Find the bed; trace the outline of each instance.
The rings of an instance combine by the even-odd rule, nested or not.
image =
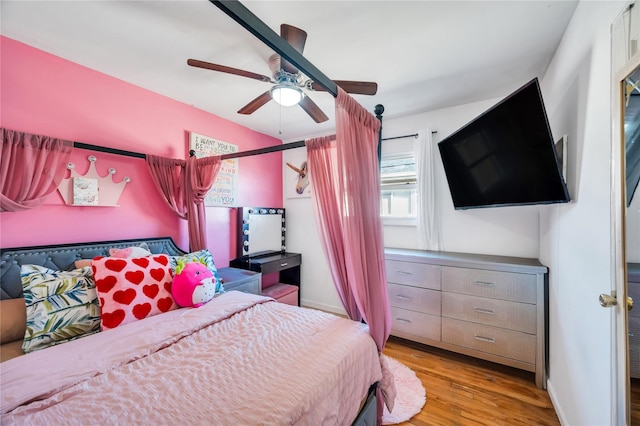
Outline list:
[[[108,258],[114,250],[144,247],[151,253],[150,258],[169,256],[175,258],[189,255],[177,247],[171,238],[167,237],[0,250],[0,324],[2,331],[0,374],[1,424],[150,424],[278,425],[283,424],[371,425],[376,423],[376,385],[382,378],[378,351],[364,324],[319,311],[278,303],[270,298],[233,291],[222,293],[200,308],[176,308],[112,328],[81,335],[22,355],[26,315],[21,272],[22,265],[38,265],[53,271],[79,271],[77,261],[99,257]]]

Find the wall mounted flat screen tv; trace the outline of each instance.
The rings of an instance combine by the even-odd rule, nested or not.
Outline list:
[[[569,202],[570,198],[558,161],[554,141],[548,121],[538,81],[535,78],[451,135],[439,142],[438,146],[455,209],[465,209],[491,207],[558,203]]]

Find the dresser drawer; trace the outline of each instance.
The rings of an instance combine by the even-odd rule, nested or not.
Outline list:
[[[301,265],[301,254],[291,254],[285,253],[267,257],[262,259],[251,261],[254,263],[260,262],[261,265],[260,270],[263,274],[267,274],[281,271]]]
[[[535,364],[536,336],[530,334],[474,323],[447,318],[442,318],[442,341],[451,344],[524,362],[528,363]]]
[[[628,282],[628,294],[633,300],[635,305],[634,309],[628,311],[629,317],[640,317],[640,283]]]
[[[439,290],[441,286],[440,266],[421,263],[396,261],[387,259],[385,264],[388,283],[402,284],[417,287]]]
[[[440,333],[441,319],[439,316],[431,315],[413,311],[391,307],[392,324],[391,325],[391,335],[395,332],[400,333],[400,337],[406,337],[402,335],[412,335],[436,341],[440,341]]]
[[[631,377],[640,378],[640,317],[629,317],[628,321],[629,329],[629,342],[628,340],[629,348],[630,372]]]
[[[440,291],[389,283],[388,288],[389,300],[390,306],[439,316],[441,313],[441,295]]]
[[[442,292],[442,316],[462,320],[489,325],[532,334],[536,334],[536,320],[537,316],[536,305],[467,295],[454,293]]]
[[[536,304],[536,275],[474,269],[466,268],[446,267],[442,267],[442,290],[445,291],[519,302]]]

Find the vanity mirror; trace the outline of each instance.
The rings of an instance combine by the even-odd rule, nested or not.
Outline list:
[[[242,207],[238,209],[238,228],[239,234],[238,243],[238,257],[249,256],[249,257],[258,256],[268,253],[279,252],[284,252],[286,248],[285,243],[285,208],[255,207]]]
[[[300,306],[300,292],[301,254],[286,252],[285,237],[286,228],[285,223],[285,208],[255,207],[242,207],[237,210],[238,247],[237,251],[238,257],[230,261],[230,267],[262,273],[261,294],[273,298],[279,302]]]

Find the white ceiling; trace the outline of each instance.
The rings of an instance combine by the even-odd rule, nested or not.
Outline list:
[[[277,33],[282,22],[304,29],[308,35],[303,55],[331,79],[373,81],[379,83],[376,96],[352,95],[371,112],[377,103],[385,106],[385,119],[487,99],[504,97],[535,76],[542,78],[576,6],[576,1],[545,0],[541,1],[241,1],[245,6]],[[270,88],[270,83],[188,66],[187,59],[194,58],[270,76],[268,58],[274,52],[207,0],[144,1],[17,1],[1,0],[0,5],[0,33],[42,50],[225,118],[257,131],[288,141],[332,132],[335,128],[332,96],[325,92],[306,92],[331,120],[318,125],[299,106],[281,107],[272,101],[248,116],[237,114],[237,110]]]

